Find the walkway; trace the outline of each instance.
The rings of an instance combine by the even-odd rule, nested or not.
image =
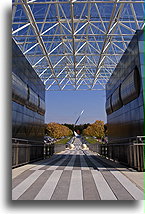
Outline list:
[[[50,159],[48,159],[23,166],[12,170],[12,199],[15,200],[143,200],[143,191],[141,188],[142,185],[135,184],[135,180],[139,180],[143,174],[138,174],[138,172],[129,171],[127,168],[119,168],[121,169],[114,168],[113,163],[110,161],[102,158],[92,152],[88,150],[82,150],[80,138],[75,139],[75,149],[73,150],[66,149],[66,150],[58,154],[53,155]]]

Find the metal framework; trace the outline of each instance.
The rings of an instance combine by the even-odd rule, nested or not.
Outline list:
[[[12,21],[12,36],[30,63],[44,83],[46,87],[46,90],[100,90],[105,88],[105,85],[125,50],[136,30],[144,28],[144,1],[138,0],[65,0],[13,0]]]

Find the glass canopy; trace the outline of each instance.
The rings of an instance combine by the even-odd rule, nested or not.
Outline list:
[[[36,72],[45,84],[46,90],[98,90],[105,89],[105,86],[110,76],[115,68],[136,30],[144,28],[144,14],[145,10],[144,5],[144,1],[138,0],[56,0],[13,0],[12,21],[12,36]]]

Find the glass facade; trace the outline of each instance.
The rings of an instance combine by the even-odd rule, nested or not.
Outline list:
[[[108,136],[109,144],[124,143],[129,142],[131,138],[135,138],[137,136],[143,136],[144,114],[143,88],[143,73],[144,65],[143,56],[144,52],[143,41],[143,31],[137,31],[133,37],[126,50],[120,61],[116,67],[106,86],[106,108],[107,116],[108,132]]]
[[[112,100],[111,98],[112,102],[111,101],[112,108],[112,112],[113,112],[121,108],[122,106],[122,102],[120,94],[120,86],[118,86],[118,88],[114,91],[112,95]]]
[[[45,89],[44,85],[32,67],[13,40],[12,43],[12,130],[12,137],[15,138],[25,139],[38,141],[43,139],[44,133],[44,125],[45,103]]]

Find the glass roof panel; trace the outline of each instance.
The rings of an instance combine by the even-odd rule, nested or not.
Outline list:
[[[140,0],[133,1],[131,0],[13,0],[12,25],[12,36],[22,51],[44,83],[46,87],[46,90],[98,90],[105,89],[105,85],[127,47],[128,44],[137,30],[143,29],[144,25],[144,2]]]

